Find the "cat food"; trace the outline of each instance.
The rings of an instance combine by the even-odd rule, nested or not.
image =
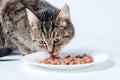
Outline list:
[[[58,65],[69,65],[82,64],[89,63],[93,62],[93,60],[92,56],[85,54],[81,55],[74,56],[70,55],[67,56],[63,59],[59,57],[55,57],[54,55],[50,55],[52,56],[48,58],[43,59],[45,60],[40,60],[39,63],[47,64]]]

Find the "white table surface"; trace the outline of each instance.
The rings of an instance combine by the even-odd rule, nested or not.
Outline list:
[[[0,80],[102,80],[100,79],[105,80],[119,80],[120,78],[119,73],[120,75],[120,65],[119,58],[120,55],[118,54],[119,56],[115,56],[114,54],[112,55],[108,55],[111,56],[109,60],[99,64],[83,69],[69,70],[55,70],[47,69],[31,66],[30,66],[26,64],[21,60],[22,56],[18,55],[13,55],[4,57],[0,59],[1,60],[0,63]]]
[[[75,36],[73,40],[71,42],[66,48],[73,49],[72,47],[82,49],[80,48],[91,49],[99,50],[105,52],[109,57],[110,55],[110,60],[101,64],[95,66],[80,70],[58,71],[59,70],[56,70],[40,69],[32,67],[30,67],[24,64],[20,58],[23,56],[16,55],[16,57],[14,56],[8,56],[3,58],[5,59],[12,58],[16,58],[20,60],[16,60],[10,61],[0,60],[0,80],[120,80],[120,4],[119,6],[120,2],[119,0],[62,0],[58,1],[54,0],[46,0],[48,1],[54,5],[60,8],[66,3],[70,6],[71,12],[71,16],[73,23],[75,27]]]

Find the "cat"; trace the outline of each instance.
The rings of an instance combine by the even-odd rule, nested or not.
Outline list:
[[[58,55],[61,49],[64,46],[69,43],[74,36],[74,28],[70,18],[70,10],[68,5],[66,4],[63,8],[59,9],[53,6],[49,3],[44,0],[0,0],[0,56],[4,56],[9,54],[13,52],[15,50],[19,50],[22,55],[26,55],[35,52],[40,51],[44,51],[47,53],[51,54]]]

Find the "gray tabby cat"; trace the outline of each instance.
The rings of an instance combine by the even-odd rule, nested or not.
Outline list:
[[[54,7],[47,2],[43,0],[0,0],[0,55],[3,56],[8,53],[12,52],[14,50],[18,50],[24,55],[30,54],[30,53],[43,50],[44,51],[51,54],[57,55],[63,46],[67,44],[73,38],[74,34],[74,29],[70,19],[70,12],[69,7],[70,6],[66,5],[61,9],[58,9]]]

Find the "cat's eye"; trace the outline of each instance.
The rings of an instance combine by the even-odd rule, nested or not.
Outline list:
[[[38,42],[41,44],[47,44],[42,40]]]
[[[60,38],[58,38],[54,40],[55,43],[59,43],[60,42]]]

